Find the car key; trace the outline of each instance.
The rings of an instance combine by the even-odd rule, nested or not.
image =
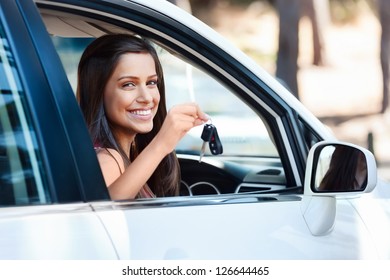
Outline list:
[[[223,153],[223,147],[219,137],[218,134],[216,127],[215,126],[212,132],[212,136],[209,142],[209,146],[210,150],[213,155],[218,155]]]
[[[203,140],[203,143],[201,148],[199,162],[201,162],[202,158],[203,157],[205,153],[206,143],[211,141],[212,138],[214,134],[215,126],[214,126],[211,124],[205,124],[201,135],[201,139]]]

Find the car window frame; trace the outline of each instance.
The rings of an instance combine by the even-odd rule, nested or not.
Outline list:
[[[154,10],[135,2],[105,1],[97,2],[77,1],[77,7],[74,0],[63,0],[59,3],[36,0],[39,9],[48,9],[97,20],[130,30],[140,35],[159,42],[160,45],[175,52],[180,52],[182,58],[186,59],[200,69],[206,72],[235,92],[245,91],[245,94],[241,96],[244,101],[266,118],[275,141],[286,174],[287,187],[302,187],[304,179],[306,154],[304,141],[296,117],[296,112],[275,92],[263,81],[247,68],[235,60],[229,60],[230,55],[217,46],[209,43],[209,41],[193,30],[169,17]],[[264,108],[272,108],[271,113]],[[223,76],[227,73],[229,78]],[[197,50],[196,54],[193,50]]]
[[[84,122],[79,108],[72,91],[61,63],[48,34],[35,4],[31,1],[24,1],[20,0],[10,1],[0,0],[2,8],[1,20],[4,26],[9,42],[11,51],[13,52],[22,87],[26,93],[26,102],[37,138],[39,149],[43,163],[44,174],[47,182],[52,203],[65,203],[95,200],[109,200],[109,195],[104,183],[103,177]]]

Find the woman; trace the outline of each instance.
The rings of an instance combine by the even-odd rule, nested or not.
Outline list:
[[[135,36],[123,34],[101,36],[95,40],[86,48],[79,63],[77,97],[95,147],[103,175],[112,199],[116,200],[140,197],[168,196],[177,195],[180,182],[180,174],[178,162],[174,150],[175,146],[190,129],[207,121],[208,117],[196,104],[191,103],[175,106],[167,114],[165,98],[165,88],[162,67],[155,50],[152,45],[145,40]]]

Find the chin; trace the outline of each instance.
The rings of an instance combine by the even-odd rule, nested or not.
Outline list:
[[[137,129],[136,128],[137,133],[142,134],[146,134],[152,131],[153,127],[153,125],[151,125],[147,127],[141,127]]]

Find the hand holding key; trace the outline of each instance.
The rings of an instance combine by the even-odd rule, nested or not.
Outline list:
[[[215,126],[211,124],[205,124],[201,135],[201,140],[202,138],[203,142],[201,149],[199,162],[201,162],[202,158],[203,157],[205,153],[206,144],[208,141],[210,150],[213,155],[218,155],[223,153],[223,147],[217,132],[217,130]]]
[[[196,103],[185,103],[183,104],[179,104],[174,106],[169,110],[161,128],[153,140],[157,147],[159,152],[163,153],[164,156],[173,151],[180,140],[186,135],[188,131],[197,126],[203,125],[205,123],[209,120],[209,116],[202,111]]]

